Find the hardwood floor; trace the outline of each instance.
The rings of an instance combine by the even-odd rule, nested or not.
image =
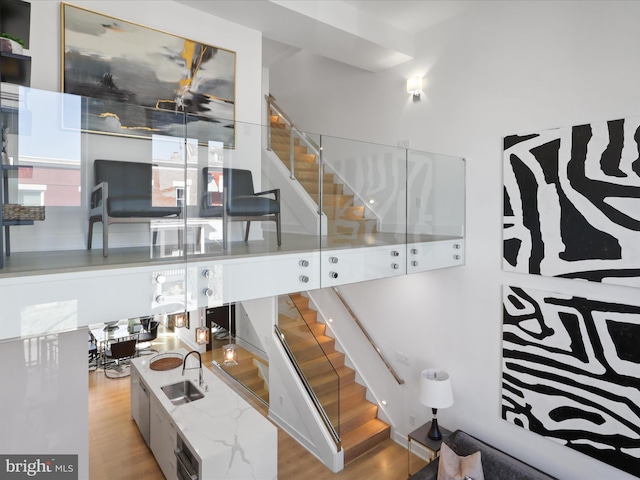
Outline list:
[[[89,373],[89,431],[90,435],[89,454],[91,480],[160,480],[164,478],[151,452],[146,445],[130,414],[129,378],[107,379],[101,369]],[[285,432],[278,429],[278,478],[282,480],[338,480],[342,479],[357,480],[405,480],[407,476],[407,450],[389,439],[371,451],[353,461],[341,472],[334,474]],[[153,348],[165,350],[182,346],[177,339],[170,334],[160,333]],[[266,416],[266,408],[252,396],[242,391],[238,391],[246,400]],[[211,351],[203,356],[203,363],[224,381],[231,385],[231,381],[211,366]],[[413,455],[411,465],[414,472],[424,465],[424,461]]]

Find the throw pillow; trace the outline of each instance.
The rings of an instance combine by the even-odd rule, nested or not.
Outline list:
[[[437,480],[484,480],[483,470],[481,463],[481,453],[479,451],[467,456],[459,456],[444,443],[442,443],[440,453]]]

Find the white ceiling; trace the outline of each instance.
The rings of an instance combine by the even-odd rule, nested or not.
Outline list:
[[[263,32],[263,61],[266,67],[282,58],[304,49],[365,70],[375,72],[396,66],[413,58],[416,34],[459,13],[475,1],[473,0],[234,0],[176,0],[181,3],[230,21]]]

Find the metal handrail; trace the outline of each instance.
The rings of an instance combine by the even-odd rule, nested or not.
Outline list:
[[[377,353],[387,368],[399,385],[401,385],[405,383],[403,379],[401,379],[390,364],[386,359],[379,348],[375,343],[368,333],[359,320],[357,316],[350,307],[342,295],[338,291],[337,287],[333,287],[333,289],[339,299],[352,317],[355,322],[358,326],[373,348]]]
[[[298,128],[293,122],[275,102],[274,98],[269,95],[265,95],[265,98],[269,107],[268,110],[273,109],[285,122],[289,126],[290,132],[290,168],[291,180],[295,179],[295,159],[294,138],[293,134],[295,133],[317,157],[320,155],[321,149],[306,133]],[[268,149],[271,150],[271,125],[268,121],[269,130],[268,141]]]
[[[341,440],[339,436],[312,388],[298,363],[293,353],[290,349],[283,334],[277,325],[274,325],[274,331],[297,374],[314,405],[322,420],[329,432],[336,446],[338,453],[341,449]]]
[[[261,397],[250,388],[241,381],[239,380],[232,374],[229,371],[225,370],[224,366],[215,360],[212,360],[212,364],[216,367],[225,375],[231,380],[239,385],[243,388],[257,400],[261,403],[268,408],[269,404]]]

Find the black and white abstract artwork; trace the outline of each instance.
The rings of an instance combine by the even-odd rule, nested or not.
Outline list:
[[[640,117],[554,129],[526,135],[513,135],[504,138],[504,199],[503,268],[507,271],[577,279],[640,287]]]
[[[504,286],[503,291],[504,318],[503,326],[502,417],[508,421],[636,476],[640,475],[640,307],[601,301],[528,289]]]

